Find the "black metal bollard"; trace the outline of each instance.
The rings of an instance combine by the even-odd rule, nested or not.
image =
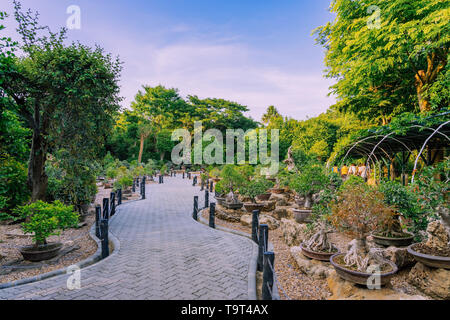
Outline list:
[[[101,222],[101,248],[102,252],[101,253],[102,259],[103,259],[109,256],[109,246],[108,227],[108,220],[106,219],[102,219]]]
[[[103,219],[109,219],[110,215],[109,214],[109,198],[104,198],[103,201]]]
[[[132,187],[132,191],[133,193],[136,192],[136,179],[133,179]]]
[[[210,190],[211,194],[213,191],[214,185],[213,181],[210,181]]]
[[[140,185],[140,180],[139,176],[136,180],[136,183],[138,184],[136,184],[138,188]]]
[[[197,176],[194,176],[193,181],[193,186],[196,186],[197,182]]]
[[[265,251],[266,253],[267,249],[267,245],[268,229],[268,225],[264,224],[263,224],[259,226],[259,236],[258,247],[259,245],[258,252],[258,271],[263,271],[263,256]]]
[[[203,191],[204,189],[204,181],[202,178],[201,183],[201,187],[200,191]]]
[[[100,220],[102,219],[101,214],[101,207],[100,205],[96,205],[95,210],[95,231],[96,237],[100,239],[101,235],[100,228]]]
[[[254,210],[252,213],[252,239],[257,245],[258,243],[258,235],[259,217],[260,211],[258,210]]]
[[[162,175],[161,178],[161,183],[164,184],[164,175]]]
[[[145,183],[141,183],[141,193],[142,199],[146,199]]]
[[[209,191],[207,190],[205,190],[205,208],[208,208],[209,206]]]
[[[122,189],[118,189],[117,192],[117,204],[118,206],[122,204]]]
[[[115,213],[115,193],[113,192],[111,193],[110,194],[110,216],[113,216]]]
[[[264,252],[263,273],[262,297],[263,300],[273,300],[272,293],[273,286],[274,280],[274,274],[272,269],[274,266],[274,262],[275,256],[274,252]]]
[[[183,170],[182,178],[185,179],[185,172]]]
[[[209,225],[211,228],[215,228],[215,205],[217,204],[213,203],[210,203],[210,210],[209,221]]]
[[[194,201],[193,216],[194,220],[198,221],[198,196],[194,196]]]

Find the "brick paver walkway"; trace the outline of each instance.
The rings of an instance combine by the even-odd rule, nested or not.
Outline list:
[[[178,178],[165,178],[165,185],[151,184],[146,186],[147,199],[122,205],[116,215],[110,220],[110,232],[120,240],[120,250],[105,260],[81,270],[81,290],[68,290],[66,283],[70,275],[63,275],[37,282],[0,290],[0,299],[194,299],[210,300],[215,299],[249,299],[249,270],[251,265],[252,255],[255,246],[249,239],[215,230],[196,222],[191,218],[194,195],[198,195],[202,206],[204,197],[197,187],[192,187],[191,181]]]

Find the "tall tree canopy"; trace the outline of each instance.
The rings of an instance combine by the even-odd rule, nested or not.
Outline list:
[[[334,21],[316,29],[317,39],[327,50],[325,61],[328,77],[337,79],[337,83],[332,87],[332,91],[338,98],[337,109],[344,111],[351,111],[366,119],[375,119],[384,125],[394,116],[406,111],[413,112],[425,112],[447,108],[449,103],[448,93],[444,98],[435,92],[445,90],[448,79],[449,31],[450,1],[434,0],[375,0],[370,2],[359,0],[332,0],[331,11],[337,15]]]

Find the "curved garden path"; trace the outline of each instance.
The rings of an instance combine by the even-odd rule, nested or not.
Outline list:
[[[37,282],[0,290],[0,299],[180,299],[193,300],[250,299],[254,299],[254,284],[253,255],[256,251],[256,245],[247,238],[215,230],[194,221],[191,217],[193,205],[193,196],[198,195],[202,206],[204,197],[197,187],[192,187],[191,180],[177,178],[165,178],[165,184],[147,184],[146,189],[146,199],[124,204],[118,208],[118,213],[110,220],[110,231],[120,242],[120,249],[103,261],[81,270],[81,289],[69,290],[66,285],[69,275],[62,275]]]

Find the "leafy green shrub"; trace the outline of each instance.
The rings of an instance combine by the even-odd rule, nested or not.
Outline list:
[[[247,182],[242,185],[239,189],[239,193],[244,196],[250,197],[251,201],[256,204],[256,199],[255,201],[256,196],[266,193],[269,188],[273,187],[273,182],[262,178],[258,179],[255,179]]]
[[[425,230],[427,226],[427,216],[424,210],[421,210],[419,206],[417,197],[411,190],[399,183],[392,181],[385,181],[380,184],[378,189],[384,194],[384,202],[388,205],[394,207],[401,215],[412,223],[412,228],[410,231],[417,233],[421,230]]]
[[[14,212],[22,219],[26,219],[26,222],[22,223],[22,226],[24,233],[33,234],[33,239],[36,245],[46,244],[46,239],[52,235],[60,235],[60,230],[64,230],[68,228],[77,226],[78,222],[78,214],[73,211],[73,206],[65,206],[61,201],[56,201],[52,203],[47,203],[40,200],[29,205],[18,207]]]
[[[245,180],[244,178],[237,169],[235,165],[228,164],[226,165],[225,165],[220,173],[220,177],[222,178],[223,184],[225,188],[227,193],[231,192],[233,193],[243,184]]]
[[[221,173],[220,169],[216,167],[212,168],[209,172],[209,174],[212,178],[216,178],[216,179],[220,177]]]
[[[111,166],[106,169],[106,177],[109,179],[115,179],[117,176],[117,169],[113,166]]]
[[[299,174],[294,175],[290,181],[289,186],[299,194],[305,197],[305,208],[311,208],[312,202],[312,196],[317,193],[324,189],[329,181],[327,176],[324,173],[323,168],[319,165],[312,165],[310,166],[305,166]]]
[[[161,175],[165,175],[167,172],[168,168],[166,164],[163,164],[160,169],[160,173]]]
[[[439,206],[444,206],[448,208],[450,205],[448,198],[450,189],[449,185],[450,179],[450,157],[449,157],[435,166],[430,166],[426,167],[420,172],[416,174],[414,183],[410,185],[411,190],[417,195],[420,208],[428,212],[433,215]]]
[[[29,191],[27,185],[27,170],[24,165],[20,163],[10,156],[2,156],[0,159],[0,197],[3,197],[3,208],[0,208],[9,211],[17,206],[24,204],[29,198]]]
[[[221,180],[217,182],[214,187],[215,188],[215,192],[220,195],[222,196],[225,195],[226,191],[226,186],[225,188],[224,182],[225,181]]]
[[[131,186],[132,186],[133,181],[133,177],[132,176],[128,174],[129,175],[123,175],[119,177],[118,178],[114,183],[114,190],[123,189],[125,189]]]

